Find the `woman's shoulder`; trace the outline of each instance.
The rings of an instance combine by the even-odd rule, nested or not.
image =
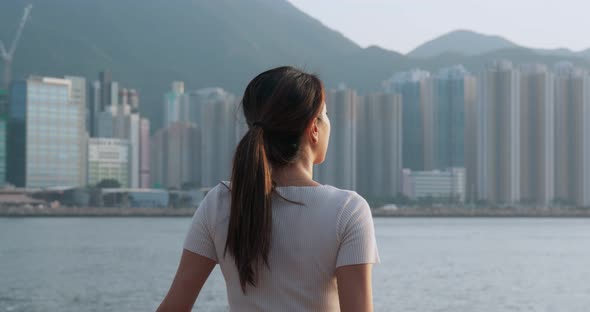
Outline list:
[[[326,184],[315,186],[280,186],[275,188],[281,195],[288,196],[294,200],[307,200],[320,201],[332,207],[337,207],[342,208],[345,206],[364,206],[369,207],[367,201],[359,194],[355,191],[341,188]],[[231,197],[231,183],[228,181],[220,181],[217,185],[210,189],[204,200],[219,202],[227,200]]]
[[[220,181],[218,184],[210,188],[206,193],[203,199],[203,201],[214,201],[219,200],[221,196],[222,197],[226,196],[230,194],[230,191],[229,182],[224,181]]]
[[[200,204],[198,209],[210,210],[217,211],[224,207],[226,202],[230,201],[231,195],[230,190],[227,184],[222,181],[209,189],[205,194]]]
[[[327,198],[332,198],[332,202],[337,210],[337,219],[347,219],[354,215],[371,215],[371,210],[369,205],[365,198],[356,192],[356,191],[338,188],[333,186],[329,186],[331,195]]]
[[[343,199],[347,205],[350,204],[356,205],[359,204],[368,206],[368,204],[364,197],[363,197],[354,190],[343,189],[330,185],[326,185],[329,193],[335,198]]]
[[[366,200],[354,190],[343,189],[330,185],[322,185],[314,188],[315,192],[313,198],[314,201],[319,202],[321,206],[333,211],[339,215],[346,214],[351,210],[358,209],[370,209]]]

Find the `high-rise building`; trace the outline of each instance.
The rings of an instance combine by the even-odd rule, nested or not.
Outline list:
[[[70,96],[70,100],[72,104],[78,107],[82,107],[82,116],[83,120],[81,122],[80,134],[82,137],[81,141],[84,146],[85,147],[87,146],[88,136],[86,123],[86,119],[87,113],[86,114],[87,102],[87,83],[85,78],[78,77],[74,76],[65,76],[65,79],[71,82]],[[86,148],[82,148],[82,159],[84,160],[82,163],[82,181],[86,182],[87,180],[86,173],[87,175],[87,154],[88,150]]]
[[[554,191],[554,115],[555,111],[554,102],[554,80],[553,75],[544,65],[532,64],[521,67],[520,100],[520,156],[521,202],[526,203],[532,203],[546,205],[553,201]]]
[[[172,89],[164,95],[164,109],[163,122],[164,128],[174,123],[182,121],[189,121],[190,115],[188,108],[189,103],[188,95],[184,93],[184,82],[180,81],[176,81],[172,83]]]
[[[139,168],[140,172],[139,183],[140,188],[147,188],[151,187],[151,176],[150,157],[151,153],[150,140],[150,121],[145,118],[140,118],[139,141],[139,158],[140,164]]]
[[[434,135],[434,167],[443,170],[448,168],[461,167],[465,167],[465,145],[467,132],[465,116],[466,112],[469,107],[474,107],[476,102],[476,79],[468,73],[462,65],[458,65],[451,67],[441,69],[433,79]]]
[[[122,88],[119,90],[118,97],[118,101],[119,105],[129,105],[129,92],[127,88]]]
[[[402,123],[403,112],[401,95],[390,93],[386,94],[371,94],[360,97],[357,109],[357,146],[356,150],[357,164],[357,174],[356,191],[369,198],[390,198],[395,196],[401,191],[400,178],[402,167],[402,143],[403,139],[402,132]]]
[[[8,113],[9,101],[9,95],[7,90],[1,89],[0,90],[0,115],[3,115]]]
[[[167,167],[165,163],[165,158],[166,154],[165,147],[165,134],[164,129],[159,129],[150,139],[150,161],[151,183],[152,183],[150,187],[155,188],[167,188],[165,181]]]
[[[465,145],[464,152],[465,160],[464,158],[466,173],[465,172],[466,179],[465,184],[466,201],[472,203],[478,200],[477,194],[478,176],[478,133],[477,135],[478,127],[478,96],[476,95],[475,101],[469,105],[465,105]],[[472,81],[475,85],[476,89],[475,93],[477,94],[477,81]]]
[[[561,201],[565,201],[580,206],[590,206],[590,78],[587,71],[575,67],[569,63],[559,63],[555,69],[555,198]]]
[[[137,93],[133,90],[133,94],[129,97],[129,90],[123,89],[119,93],[119,86],[117,82],[112,80],[112,73],[107,70],[99,73],[99,80],[93,82],[89,87],[89,91],[88,112],[87,116],[88,124],[88,132],[91,137],[99,137],[98,132],[100,113],[108,111],[110,106],[119,106],[120,100],[125,100],[127,105],[131,100],[138,105],[138,100]]]
[[[128,92],[128,104],[131,106],[132,112],[139,112],[139,103],[140,105],[139,95],[138,91],[135,89],[129,89]]]
[[[129,171],[128,178],[129,186],[133,188],[145,187],[149,186],[149,172],[147,172],[149,161],[149,121],[142,117],[136,112],[132,112],[130,105],[121,105],[108,107],[106,111],[99,113],[97,137],[104,138],[115,138],[129,140]]]
[[[98,116],[101,111],[101,96],[102,92],[101,89],[101,85],[99,81],[94,81],[89,85],[88,92],[88,105],[86,117],[87,131],[90,137],[97,137],[98,120]]]
[[[200,125],[201,133],[201,182],[202,186],[207,187],[215,186],[220,181],[230,179],[233,155],[235,151],[236,143],[236,121],[238,117],[237,100],[233,95],[220,88],[208,88],[190,92],[190,119],[195,125]]]
[[[113,81],[111,71],[104,71],[99,74],[99,80],[92,85],[92,91],[90,104],[92,125],[91,136],[99,138],[115,138],[129,141],[128,185],[133,188],[146,188],[150,186],[150,121],[141,117],[139,111],[140,102],[138,92],[134,89],[120,88],[118,82]]]
[[[520,72],[507,61],[496,61],[487,65],[485,69],[481,72],[478,81],[477,128],[477,199],[498,203],[517,203],[520,199],[520,80]]]
[[[331,133],[325,162],[319,165],[314,171],[316,178],[320,183],[333,185],[340,188],[354,190],[356,187],[356,167],[357,163],[356,158],[357,143],[356,134],[356,113],[358,102],[358,97],[355,91],[350,89],[342,89],[326,91],[326,108],[328,113],[331,126]]]
[[[174,81],[170,91],[164,95],[164,108],[163,112],[164,128],[179,123],[186,125],[190,124],[197,128],[200,139],[199,155],[200,164],[201,186],[208,187],[216,185],[219,181],[230,179],[232,160],[236,145],[246,132],[248,128],[246,124],[237,98],[221,88],[208,88],[190,91],[185,91],[184,83],[180,81]],[[156,178],[156,174],[161,177],[163,173],[158,174],[154,173],[154,182],[163,181],[162,178]],[[159,136],[154,136],[155,140]],[[152,157],[157,154],[152,153]]]
[[[115,88],[113,88],[113,84],[112,73],[109,69],[99,73],[100,94],[99,98],[100,102],[95,104],[98,106],[98,111],[100,112],[104,111],[108,107],[112,105],[117,105],[117,103],[113,101],[114,97],[118,97],[118,87],[115,82]]]
[[[10,183],[18,187],[39,188],[58,186],[82,186],[86,184],[87,147],[85,102],[85,82],[83,78],[69,77],[65,79],[42,77],[31,77],[27,80],[14,82],[11,87],[9,132],[8,149],[8,179]]]
[[[434,130],[433,89],[432,80],[429,72],[417,69],[412,71],[398,73],[388,80],[383,82],[383,87],[386,93],[398,93],[402,96],[403,110],[403,167],[415,170],[428,170],[434,168]]]
[[[6,183],[6,173],[7,151],[7,114],[9,102],[8,91],[0,89],[0,187]]]
[[[126,140],[107,138],[90,138],[88,142],[88,185],[95,185],[104,180],[110,179],[118,181],[122,187],[129,187],[128,178],[129,146],[129,142]]]
[[[154,185],[158,187],[174,188],[179,189],[188,184],[195,186],[201,186],[201,152],[200,148],[201,140],[200,131],[194,124],[190,123],[177,122],[157,131],[152,139],[152,164],[152,173]]]

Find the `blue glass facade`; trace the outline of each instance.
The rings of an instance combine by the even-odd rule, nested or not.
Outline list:
[[[6,147],[7,131],[6,117],[4,116],[0,116],[0,185],[1,185],[5,184],[6,180],[6,154],[7,150]]]
[[[26,80],[12,83],[9,105],[8,138],[7,169],[7,181],[12,184],[19,187],[24,187],[25,183],[26,145],[26,107],[27,89]]]
[[[0,90],[0,185],[5,184],[6,180],[6,159],[7,147],[6,149],[7,141],[7,119],[6,112],[8,108],[8,92],[4,90]]]
[[[454,79],[437,79],[435,83],[435,101],[434,108],[435,112],[434,116],[435,132],[435,167],[439,169],[443,169],[455,167],[464,167],[465,161],[464,145],[465,139],[465,86],[463,77]]]
[[[47,82],[35,80],[13,83],[11,103],[10,148],[9,166],[10,170],[9,175],[10,182],[17,186],[32,188],[39,188],[57,186],[79,186],[81,181],[81,162],[85,154],[83,150],[85,146],[81,143],[83,132],[80,127],[84,123],[79,119],[84,118],[83,108],[70,100],[70,85],[64,80]]]
[[[423,117],[421,103],[421,85],[420,81],[410,81],[401,83],[395,85],[395,91],[402,95],[402,103],[403,107],[402,112],[403,116],[402,131],[402,155],[403,168],[408,168],[412,170],[424,170],[424,157],[425,153],[424,146],[424,130]]]

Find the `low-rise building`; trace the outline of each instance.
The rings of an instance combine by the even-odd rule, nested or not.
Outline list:
[[[411,199],[421,199],[425,198],[442,199],[453,199],[461,202],[465,201],[465,168],[453,168],[442,171],[438,170],[430,171],[411,171],[408,169],[404,169],[402,176],[403,193]]]
[[[114,180],[118,181],[122,188],[129,186],[128,179],[129,153],[129,144],[128,140],[108,138],[90,138],[88,144],[88,185],[95,185],[104,180]]]

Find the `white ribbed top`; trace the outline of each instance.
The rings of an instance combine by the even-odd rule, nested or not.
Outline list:
[[[337,267],[348,265],[379,262],[379,259],[370,208],[365,200],[355,192],[339,189],[329,185],[313,186],[298,186],[276,187],[277,192],[288,199],[305,205],[293,204],[276,197],[272,201],[273,219],[271,246],[269,257],[270,270],[264,267],[259,271],[257,287],[247,286],[245,296],[241,291],[238,272],[233,259],[229,254],[223,255],[228,229],[230,206],[230,190],[220,183],[207,194],[194,216],[184,244],[185,249],[209,258],[219,263],[226,283],[230,311],[340,311],[335,273]]]

